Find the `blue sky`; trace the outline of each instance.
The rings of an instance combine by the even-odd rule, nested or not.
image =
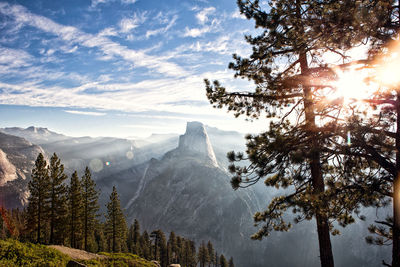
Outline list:
[[[237,130],[243,132],[256,132],[268,125],[265,120],[250,123],[233,117],[224,110],[213,109],[206,99],[203,78],[218,79],[231,90],[248,90],[252,87],[248,82],[233,79],[233,72],[227,69],[232,54],[248,55],[252,49],[244,41],[244,35],[254,32],[252,23],[239,14],[235,0],[178,0],[77,0],[55,1],[0,1],[0,114],[1,118],[0,127],[16,126],[25,127],[32,125],[46,127],[52,130],[75,136],[89,135],[94,136],[145,136],[151,133],[182,133],[187,121],[197,120],[209,125],[228,130]]]

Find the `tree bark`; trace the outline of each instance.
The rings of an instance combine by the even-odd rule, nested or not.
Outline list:
[[[397,114],[396,133],[396,166],[397,174],[394,179],[393,190],[393,242],[392,251],[392,267],[400,267],[400,92],[397,93],[396,110]]]
[[[317,196],[325,191],[324,182],[321,170],[319,146],[316,130],[314,107],[311,88],[305,85],[303,89],[304,97],[304,102],[306,126],[308,134],[312,136],[312,143],[310,160],[311,160],[310,166],[312,179],[313,193]],[[330,239],[329,222],[327,216],[321,212],[321,207],[316,210],[316,218],[319,246],[321,266],[324,267],[334,267],[334,262],[332,248]],[[308,65],[306,52],[302,52],[299,56],[301,70],[301,74],[307,75],[308,69]]]

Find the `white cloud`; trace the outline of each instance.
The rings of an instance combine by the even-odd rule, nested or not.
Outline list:
[[[178,18],[178,16],[176,15],[172,17],[172,18],[165,27],[160,28],[155,30],[150,30],[146,32],[146,38],[151,38],[149,37],[154,36],[156,35],[165,33],[171,28],[175,25],[176,21]]]
[[[98,33],[98,36],[118,36],[118,34],[115,28],[111,27],[108,27],[102,30],[102,31]]]
[[[124,4],[133,4],[137,2],[137,0],[122,0],[120,1]]]
[[[25,7],[18,5],[10,5],[7,3],[0,3],[0,13],[14,18],[17,23],[22,23],[36,28],[48,33],[58,36],[61,40],[65,42],[70,46],[80,45],[90,48],[96,48],[103,52],[105,56],[109,56],[110,58],[119,57],[126,61],[134,63],[135,66],[140,67],[144,67],[170,76],[183,75],[188,74],[181,67],[173,63],[163,60],[158,57],[148,55],[142,51],[138,50],[133,50],[112,41],[106,37],[98,35],[88,34],[74,27],[61,25],[45,17],[37,15],[27,11]],[[143,18],[143,16],[139,16],[135,19]]]
[[[206,33],[210,32],[212,27],[206,26],[202,28],[192,28],[190,30],[187,26],[185,29],[185,31],[183,35],[185,37],[192,37],[194,38],[202,36]]]
[[[98,112],[81,111],[75,110],[64,110],[64,112],[72,114],[80,115],[97,116],[102,116],[106,115],[106,113]]]
[[[134,13],[133,17],[129,18],[123,18],[120,22],[119,24],[120,30],[123,33],[127,33],[138,27],[140,25],[144,23],[147,19],[147,13],[145,12],[141,13]]]
[[[203,25],[209,20],[209,15],[213,14],[214,13],[216,9],[213,7],[207,7],[209,8],[205,8],[196,14],[196,17],[199,23]]]
[[[10,68],[18,68],[23,67],[30,66],[34,58],[28,53],[22,50],[15,49],[2,47],[0,45],[0,63],[1,65],[5,65]]]
[[[238,19],[242,19],[246,20],[247,19],[246,16],[240,13],[239,10],[234,11],[231,15],[231,18]]]
[[[95,7],[99,4],[101,3],[105,3],[109,0],[92,0],[91,3],[91,7]]]

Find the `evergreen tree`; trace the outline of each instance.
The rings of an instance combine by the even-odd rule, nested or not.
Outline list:
[[[230,267],[234,267],[234,264],[232,256],[229,260],[228,266]]]
[[[139,240],[140,244],[141,252],[143,254],[139,255],[148,260],[150,260],[152,259],[151,246],[150,238],[147,232],[148,231],[144,231]]]
[[[134,224],[130,226],[128,233],[127,242],[128,250],[132,253],[139,255],[140,255],[140,231],[140,227],[139,223],[136,218],[134,221]]]
[[[222,254],[221,253],[219,263],[220,265],[218,266],[223,267],[228,267],[228,263],[224,255]]]
[[[162,230],[159,229],[152,232],[150,235],[154,242],[153,248],[154,254],[154,259],[161,262],[160,263],[161,267],[167,266],[169,260],[168,259],[168,253],[165,235]]]
[[[106,234],[109,246],[109,250],[113,252],[118,252],[123,250],[126,243],[126,235],[127,231],[126,222],[122,209],[121,209],[119,197],[114,185],[112,192],[110,196],[110,200],[107,205],[106,224]]]
[[[354,221],[352,214],[364,200],[344,195],[332,185],[337,183],[346,184],[344,176],[336,174],[344,172],[343,166],[331,164],[336,158],[335,151],[331,150],[340,139],[333,131],[339,121],[341,102],[328,101],[325,96],[329,81],[337,76],[333,67],[328,66],[322,55],[327,51],[331,51],[346,58],[342,51],[356,41],[365,40],[365,32],[373,25],[379,25],[376,19],[367,22],[370,14],[380,13],[380,6],[372,4],[368,6],[362,1],[303,1],[299,0],[293,1],[284,0],[263,2],[256,0],[238,0],[240,12],[249,19],[253,19],[256,27],[264,31],[258,36],[246,36],[246,40],[253,48],[253,54],[247,59],[234,54],[234,62],[230,63],[229,68],[235,71],[235,76],[251,80],[256,84],[255,92],[229,92],[216,81],[212,84],[205,79],[207,96],[214,107],[221,108],[225,106],[237,116],[244,115],[251,119],[258,118],[265,113],[267,117],[273,118],[268,131],[259,135],[247,136],[247,158],[241,153],[229,153],[229,159],[233,162],[249,159],[251,165],[244,167],[232,164],[229,169],[234,175],[231,182],[234,189],[251,185],[262,178],[266,178],[265,185],[293,189],[290,193],[274,198],[270,203],[266,211],[256,213],[254,217],[257,223],[265,223],[252,238],[261,239],[272,231],[286,231],[292,226],[283,219],[283,215],[289,208],[298,214],[295,222],[316,218],[321,265],[330,267],[334,266],[330,236],[330,229],[337,233],[330,221],[337,220],[342,227]],[[353,20],[352,16],[363,19],[359,25]],[[285,68],[282,68],[282,59],[287,59]],[[364,12],[369,16],[363,17]]]
[[[169,255],[169,263],[178,263],[178,259],[177,259],[179,252],[178,246],[177,243],[177,239],[175,233],[172,231],[169,236],[168,243],[167,243]]]
[[[84,176],[82,178],[82,189],[83,211],[84,243],[84,249],[88,251],[88,241],[93,235],[94,226],[96,225],[96,219],[98,215],[97,213],[99,209],[98,203],[98,199],[99,193],[96,189],[96,185],[91,176],[90,169],[86,167]]]
[[[50,188],[50,184],[47,166],[47,163],[42,153],[40,153],[37,158],[35,162],[35,166],[32,171],[32,180],[30,181],[28,186],[30,194],[28,201],[28,205],[27,209],[28,213],[27,222],[27,229],[30,231],[36,231],[36,242],[39,243],[45,242],[44,237],[47,237],[46,224],[48,223],[49,211],[49,203],[48,203]]]
[[[199,247],[198,253],[198,257],[197,257],[199,261],[200,265],[200,267],[205,267],[207,263],[209,263],[210,260],[209,253],[208,249],[203,240]]]
[[[94,239],[96,244],[96,248],[93,250],[97,252],[102,252],[106,251],[106,242],[104,234],[104,224],[97,221],[95,225],[94,234]]]
[[[177,254],[176,258],[177,262],[182,264],[184,259],[184,252],[183,254],[184,247],[184,243],[183,239],[179,236],[176,237]]]
[[[215,260],[214,249],[212,244],[210,240],[209,242],[208,240],[207,247],[209,258],[208,266],[210,267],[213,263],[215,266]]]
[[[195,242],[191,240],[187,240],[188,247],[187,245],[188,251],[188,266],[192,267],[196,267],[197,266],[196,247]]]
[[[133,240],[133,236],[134,228],[133,230],[134,226],[132,224],[129,228],[127,236],[127,244],[128,252],[135,254],[137,254],[135,250],[135,244]]]
[[[83,235],[83,212],[84,214],[83,205],[82,190],[81,183],[78,176],[76,170],[71,177],[68,196],[69,216],[69,226],[70,246],[73,248],[81,248],[81,243]]]
[[[398,18],[399,10],[399,1],[368,1],[362,3],[366,7],[376,6],[381,8],[381,12],[367,12],[374,16],[369,21],[367,31],[357,30],[364,33],[369,44],[369,54],[367,60],[358,60],[358,69],[371,70],[366,80],[379,84],[377,90],[368,95],[366,91],[362,103],[353,104],[346,107],[351,110],[351,116],[343,127],[338,128],[338,134],[342,136],[349,135],[351,142],[349,147],[345,148],[338,147],[334,149],[346,157],[350,170],[354,172],[354,164],[364,164],[368,166],[372,162],[380,167],[376,175],[367,181],[350,180],[350,186],[362,189],[367,192],[371,190],[391,199],[393,204],[392,211],[385,220],[375,221],[378,225],[371,225],[369,229],[371,233],[379,235],[376,237],[367,237],[367,242],[382,245],[392,244],[392,266],[400,266],[400,151],[400,100],[398,75],[392,73],[392,68],[397,68],[398,60],[400,22]],[[390,69],[389,81],[380,76],[388,64]],[[368,202],[372,194],[363,194],[359,198]],[[358,18],[351,17],[351,21],[359,22]],[[382,206],[378,201],[377,207]],[[384,265],[391,266],[384,262],[383,262]],[[365,103],[369,104],[368,108]]]
[[[64,167],[61,162],[57,155],[54,153],[50,160],[50,163],[48,167],[48,170],[50,182],[50,196],[49,200],[50,204],[50,218],[49,216],[50,224],[50,244],[63,244],[65,236],[64,237],[65,229],[65,223],[67,211],[67,188],[64,182],[68,177],[64,174]]]
[[[160,263],[161,267],[167,267],[169,264],[169,258],[167,244],[166,238],[164,233],[162,232],[164,231],[160,231],[160,244],[159,242],[160,250]]]

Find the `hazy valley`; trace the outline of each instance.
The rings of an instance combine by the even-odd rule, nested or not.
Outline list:
[[[278,192],[273,189],[265,187],[261,181],[252,187],[235,191],[230,186],[230,175],[227,171],[226,153],[231,150],[245,151],[244,139],[242,135],[236,132],[227,132],[205,126],[197,122],[189,122],[184,135],[153,135],[146,139],[138,140],[105,137],[99,138],[84,137],[74,138],[62,135],[43,128],[30,127],[26,129],[16,128],[1,129],[0,148],[0,188],[2,204],[8,208],[23,207],[26,203],[28,194],[27,185],[34,162],[38,153],[44,152],[48,159],[55,151],[62,160],[69,176],[74,169],[81,173],[88,165],[100,191],[100,205],[102,212],[114,184],[117,188],[129,225],[137,218],[144,229],[161,229],[166,232],[173,231],[198,242],[211,240],[219,251],[234,257],[236,266],[319,266],[318,245],[313,221],[297,224],[289,233],[275,233],[261,242],[250,240],[250,236],[257,230],[252,220],[252,215],[257,211],[263,210],[268,202]],[[364,238],[367,234],[367,225],[376,218],[375,210],[363,210],[368,216],[367,222],[358,222],[345,228],[341,236],[333,237],[333,247],[338,266],[347,266],[351,263],[360,266],[375,266],[389,256],[389,251],[383,247],[370,246],[365,243]]]

